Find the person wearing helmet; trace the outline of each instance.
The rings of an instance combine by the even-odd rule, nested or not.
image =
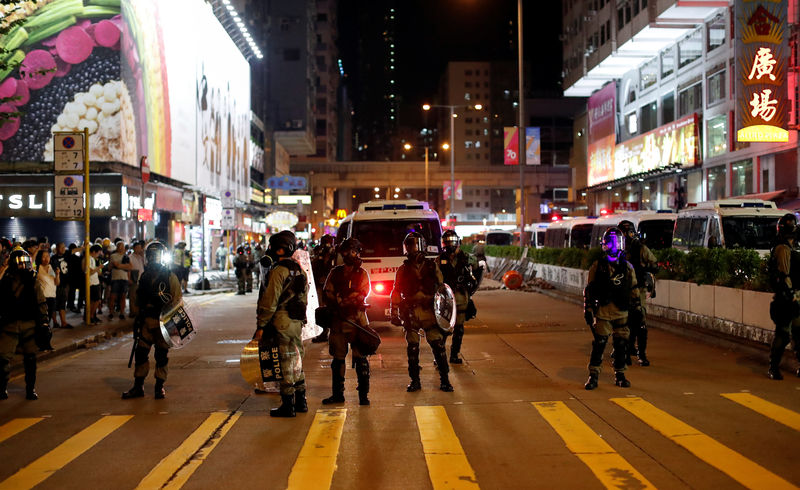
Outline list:
[[[369,328],[365,301],[370,291],[370,280],[367,271],[361,267],[361,258],[362,246],[356,238],[348,238],[338,247],[345,263],[333,268],[324,283],[324,303],[331,309],[332,319],[329,347],[329,351],[333,358],[331,365],[332,375],[332,395],[322,400],[322,404],[344,403],[345,363],[349,345],[352,350],[352,357],[358,381],[359,405],[370,405],[368,397],[370,374],[368,358],[362,350],[358,341],[359,328]]]
[[[462,364],[463,360],[459,357],[464,331],[464,322],[475,317],[476,311],[471,297],[477,289],[477,281],[474,274],[477,269],[477,262],[474,258],[462,251],[460,247],[461,239],[455,231],[447,229],[442,236],[442,246],[443,250],[437,258],[437,262],[442,273],[444,282],[449,285],[455,295],[457,316],[453,332],[453,337],[449,360],[450,364]]]
[[[169,252],[162,243],[156,241],[149,243],[145,251],[145,268],[139,282],[136,295],[137,299],[138,313],[134,321],[134,334],[135,344],[134,355],[135,363],[133,387],[122,394],[123,400],[144,397],[143,385],[149,370],[149,352],[154,346],[155,372],[154,396],[157,400],[165,398],[164,384],[168,373],[168,354],[169,346],[162,335],[160,321],[161,314],[178,304],[182,298],[182,289],[180,280],[177,275],[168,268]]]
[[[325,308],[325,295],[323,289],[328,275],[336,263],[337,252],[334,248],[335,241],[333,236],[329,234],[325,234],[320,240],[320,244],[313,249],[313,254],[311,260],[311,267],[321,307]],[[318,336],[312,339],[312,343],[320,343],[328,341],[328,338],[330,325],[323,321],[324,324],[317,324],[324,330]]]
[[[245,279],[245,292],[253,292],[253,275],[255,268],[255,262],[250,243],[245,243],[244,248],[245,256],[246,260]]]
[[[246,283],[245,276],[248,268],[247,257],[245,253],[245,249],[243,245],[239,245],[237,248],[234,260],[235,277],[237,278],[237,294],[244,295]]]
[[[261,243],[257,243],[253,248],[253,257],[254,269],[259,268],[256,270],[260,271],[261,269],[260,262],[261,264],[261,259],[264,255],[264,250]],[[256,271],[254,279],[256,288],[260,288],[260,282],[261,274]]]
[[[288,230],[271,236],[266,254],[273,262],[269,273],[259,291],[257,306],[257,327],[253,338],[259,341],[263,338],[276,336],[278,340],[280,365],[284,377],[280,382],[281,405],[270,410],[270,417],[294,417],[297,412],[307,412],[305,379],[302,367],[302,358],[304,351],[301,336],[306,317],[308,284],[306,276],[299,264],[292,259],[296,244],[295,235]]]
[[[391,295],[391,324],[404,327],[407,344],[408,371],[411,381],[407,388],[408,393],[421,390],[419,359],[419,329],[424,330],[426,339],[432,350],[440,377],[440,391],[452,392],[453,388],[449,380],[449,366],[447,360],[444,335],[437,325],[433,301],[439,286],[443,284],[443,276],[435,260],[425,257],[426,242],[424,238],[419,232],[413,231],[406,236],[403,242],[406,259],[396,273],[394,285]]]
[[[625,240],[625,258],[634,268],[639,289],[639,302],[642,308],[630,310],[628,320],[628,327],[631,333],[627,343],[626,362],[627,366],[632,364],[631,356],[636,355],[640,365],[645,367],[651,365],[646,353],[648,337],[648,331],[646,327],[646,300],[648,291],[651,297],[655,297],[655,284],[654,275],[658,270],[658,263],[657,259],[650,249],[641,241],[633,223],[628,220],[624,220],[619,223],[618,227],[623,233]]]
[[[774,380],[782,380],[783,376],[780,371],[780,365],[783,353],[791,339],[794,343],[795,358],[800,362],[800,307],[798,289],[800,289],[800,254],[797,250],[797,217],[791,213],[787,213],[778,220],[777,227],[776,245],[771,251],[768,263],[768,278],[774,292],[774,297],[770,307],[770,316],[776,326],[774,338],[770,349],[768,377]],[[800,368],[795,374],[800,378]]]
[[[587,286],[584,290],[584,319],[591,329],[594,338],[589,365],[589,378],[585,384],[585,389],[590,390],[597,388],[599,375],[601,371],[603,354],[610,335],[613,339],[613,364],[615,372],[615,385],[622,387],[630,387],[630,383],[625,376],[626,365],[625,360],[629,330],[627,325],[629,312],[640,307],[638,285],[633,267],[624,257],[625,240],[623,232],[619,228],[613,227],[605,231],[602,241],[604,256],[593,263],[588,272]]]
[[[36,372],[36,359],[37,347],[49,346],[49,321],[46,301],[41,289],[36,287],[31,258],[25,250],[18,248],[12,251],[7,260],[7,268],[0,281],[0,348],[0,401],[8,398],[7,389],[10,373],[10,364],[18,347],[22,351],[25,376],[26,399],[35,400],[39,398],[35,390]]]

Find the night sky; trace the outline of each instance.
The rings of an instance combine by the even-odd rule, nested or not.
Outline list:
[[[357,13],[366,1],[371,4],[394,5],[397,12],[397,73],[399,94],[401,98],[400,125],[419,126],[421,116],[418,108],[424,102],[433,100],[448,61],[471,61],[516,60],[516,35],[517,1],[512,0],[341,0],[339,4],[339,29],[340,49],[352,99],[357,100],[361,75],[358,70],[357,43],[364,30],[357,21]],[[526,85],[536,94],[547,93],[560,94],[561,44],[558,38],[561,30],[561,2],[557,0],[523,0],[525,59],[529,66]]]

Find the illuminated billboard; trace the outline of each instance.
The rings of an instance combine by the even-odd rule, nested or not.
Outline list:
[[[683,168],[691,167],[699,163],[699,146],[698,119],[697,114],[692,114],[639,136],[630,139],[616,146],[614,152],[614,179],[642,173],[678,163]]]
[[[735,50],[737,70],[735,74],[737,99],[736,118],[737,140],[753,142],[788,142],[788,123],[790,103],[787,90],[787,73],[789,56],[787,14],[787,0],[735,1]]]
[[[611,180],[613,175],[613,166],[614,146],[616,142],[615,116],[616,112],[616,84],[611,82],[593,94],[589,99],[587,107],[588,129],[588,169],[587,182],[589,186]]]

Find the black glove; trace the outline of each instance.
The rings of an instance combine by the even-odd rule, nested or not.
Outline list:
[[[593,311],[589,309],[586,309],[584,313],[584,319],[588,326],[593,326],[595,322],[595,316]]]

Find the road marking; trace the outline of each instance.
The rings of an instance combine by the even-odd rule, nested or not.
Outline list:
[[[751,394],[747,393],[723,393],[721,396],[785,425],[795,430],[800,431],[800,413],[795,412]]]
[[[241,412],[235,412],[224,424],[221,428],[213,434],[210,441],[195,454],[192,455],[190,459],[165,486],[164,488],[177,490],[183,487],[183,486],[193,474],[208,457],[213,450],[224,437],[241,416]]]
[[[347,410],[343,409],[316,410],[317,411],[304,443],[289,475],[288,490],[323,489],[329,489],[331,485],[333,474],[336,468],[336,462]]]
[[[159,462],[137,486],[136,489],[145,489],[162,488],[181,468],[196,453],[200,450],[230,415],[226,412],[214,412],[177,448]]]
[[[532,403],[539,413],[564,441],[568,449],[580,459],[590,469],[606,488],[656,488],[652,484],[561,401],[537,402]]]
[[[678,419],[659,409],[641,398],[612,398],[611,401],[617,404],[669,439],[686,449],[702,460],[726,474],[747,488],[758,489],[797,488],[794,485],[763,467]]]
[[[468,461],[462,447],[443,406],[415,406],[414,408],[429,475],[434,490],[455,489],[475,489],[479,488],[475,473]]]
[[[9,489],[32,488],[37,485],[81,455],[132,418],[132,415],[120,415],[103,417],[67,440],[46,454],[20,470],[0,484],[0,489]]]
[[[1,426],[0,427],[0,443],[27,429],[37,423],[44,419],[40,417],[35,418],[16,418]]]

